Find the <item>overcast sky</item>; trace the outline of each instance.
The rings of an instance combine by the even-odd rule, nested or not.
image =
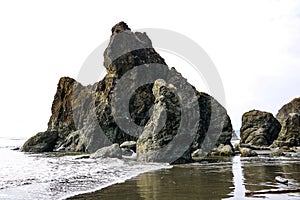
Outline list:
[[[294,98],[300,96],[300,3],[296,1],[168,1],[102,1],[52,1],[17,1],[0,1],[0,75],[1,87],[0,110],[1,127],[0,136],[29,137],[40,131],[46,130],[51,111],[51,106],[59,78],[63,76],[68,76],[76,78],[83,63],[90,53],[98,46],[110,37],[110,28],[119,21],[125,21],[132,29],[151,28],[160,28],[172,30],[182,34],[199,44],[211,58],[217,68],[222,79],[226,97],[226,107],[233,123],[234,129],[239,129],[241,124],[241,117],[243,113],[254,108],[271,112],[275,115],[280,107]],[[174,55],[169,55],[165,52],[161,52],[169,65],[181,70],[184,62]],[[192,75],[183,71],[184,75],[201,90],[207,91],[201,80],[195,81]]]

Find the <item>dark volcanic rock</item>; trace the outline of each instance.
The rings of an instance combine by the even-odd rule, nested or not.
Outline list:
[[[21,149],[22,151],[31,152],[47,152],[52,151],[58,139],[58,133],[55,131],[47,131],[45,132],[41,132],[32,137],[28,140],[25,143]]]
[[[242,121],[242,126],[240,130],[240,139],[241,137],[240,143],[243,144],[248,144],[256,146],[268,146],[272,144],[274,140],[278,137],[278,133],[280,132],[281,126],[279,122],[275,119],[271,113],[261,111],[257,110],[253,110],[243,114]]]
[[[121,120],[132,119],[131,123],[143,127],[150,117],[149,109],[154,105],[154,97],[152,93],[152,81],[139,87],[136,81],[131,80],[145,79],[147,75],[142,72],[138,73],[130,69],[140,65],[148,65],[153,63],[165,65],[164,59],[153,49],[151,41],[145,33],[131,32],[127,25],[123,22],[121,22],[112,28],[112,35],[108,46],[104,53],[104,65],[107,70],[107,74],[103,80],[98,83],[95,95],[96,116],[100,126],[109,140],[113,143],[118,143],[120,144],[126,141],[137,141],[139,134],[135,133],[135,130],[124,130],[124,126],[131,127],[127,120],[124,122]],[[120,98],[117,93],[115,87],[125,73],[129,74],[130,81],[126,81],[119,84],[123,89],[119,93],[126,96],[130,91],[134,92],[129,100],[129,112],[120,112],[116,113],[113,107],[113,98]],[[124,103],[124,107],[123,111],[128,111],[128,104]],[[123,123],[123,129],[119,126]],[[123,101],[127,103],[128,98]]]
[[[58,150],[95,152],[99,148],[115,143],[121,143],[125,141],[137,140],[138,135],[129,134],[123,131],[117,124],[114,118],[111,102],[113,93],[117,80],[127,71],[138,65],[152,63],[165,64],[164,60],[153,48],[150,40],[145,33],[133,33],[123,21],[112,28],[112,34],[109,45],[104,53],[104,65],[107,70],[107,74],[104,79],[95,84],[84,87],[71,78],[63,77],[59,82],[52,106],[52,115],[48,124],[48,130],[54,131],[58,132],[59,137],[54,140],[55,145],[47,149],[47,151],[54,151]],[[130,101],[129,111],[131,117],[135,123],[141,126],[145,125],[150,117],[149,110],[154,103],[154,97],[152,93],[152,84],[150,83],[142,86],[135,90]],[[134,83],[128,82],[123,86],[128,90],[136,86]],[[131,75],[132,81],[142,76],[142,74],[135,73]],[[27,152],[29,148],[26,142],[22,149]],[[129,117],[124,115],[119,115],[118,118],[124,118]],[[34,144],[36,140],[31,137],[30,142]],[[48,135],[47,131],[39,134]],[[44,150],[33,149],[39,152]]]
[[[108,74],[113,74],[117,78],[119,78],[125,73],[134,67],[145,64],[154,63],[166,64],[163,58],[156,52],[152,46],[152,43],[148,36],[144,33],[137,32],[133,33],[124,22],[120,22],[112,28],[112,35],[110,39],[110,42],[104,53],[104,65],[106,68]]]
[[[116,143],[120,144],[126,141],[137,141],[140,135],[142,135],[138,142],[140,149],[139,156],[144,157],[142,153],[155,152],[155,148],[168,146],[174,138],[179,137],[178,141],[191,140],[184,146],[184,152],[177,162],[191,162],[191,152],[200,149],[209,149],[213,146],[222,144],[231,146],[230,140],[232,133],[231,121],[224,108],[212,97],[204,93],[197,92],[174,68],[169,69],[164,60],[154,49],[151,41],[145,33],[133,32],[123,21],[112,28],[112,33],[109,44],[104,53],[104,63],[107,73],[103,79],[93,85],[83,86],[73,79],[66,77],[60,79],[52,106],[52,112],[47,131],[39,133],[31,138],[23,145],[22,150],[35,152],[52,151],[71,151],[94,152],[103,147]],[[153,90],[154,82],[159,79],[166,80],[166,85]],[[180,129],[184,133],[188,132],[192,129],[195,134],[186,138],[176,132]],[[160,121],[165,114],[166,122]],[[154,142],[148,143],[147,137]],[[172,154],[171,149],[165,152]],[[140,159],[144,160],[151,160],[156,161],[156,159]],[[186,129],[182,124],[190,127]],[[189,119],[197,119],[196,122]],[[188,113],[185,109],[191,110]]]

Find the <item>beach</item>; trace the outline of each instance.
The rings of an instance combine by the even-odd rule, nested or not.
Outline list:
[[[116,200],[123,199],[143,199],[147,200],[156,199],[259,199],[263,198],[268,199],[300,199],[300,193],[278,194],[268,194],[257,196],[245,197],[245,191],[256,191],[266,189],[271,189],[292,188],[299,187],[300,179],[300,159],[279,157],[281,158],[269,158],[265,157],[255,158],[241,158],[237,156],[228,161],[224,161],[215,163],[201,163],[175,166],[171,169],[166,169],[145,173],[119,184],[116,184],[95,192],[80,195],[69,198],[73,200],[84,199],[112,199]],[[274,177],[279,175],[289,179],[289,185],[282,184],[274,182]]]

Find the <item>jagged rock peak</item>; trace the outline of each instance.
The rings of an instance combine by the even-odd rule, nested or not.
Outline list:
[[[125,22],[122,21],[120,22],[114,26],[113,26],[111,30],[112,32],[112,34],[118,33],[123,31],[128,30],[130,31],[131,30]]]
[[[124,74],[136,66],[153,63],[161,64],[166,65],[164,59],[157,53],[153,47],[150,39],[146,33],[136,32],[132,32],[125,22],[121,22],[113,26],[109,44],[104,53],[104,65],[107,70],[107,72],[111,77],[115,77],[120,78]]]

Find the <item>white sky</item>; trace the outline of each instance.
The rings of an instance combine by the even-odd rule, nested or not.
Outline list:
[[[0,136],[29,137],[40,131],[46,130],[51,111],[51,106],[58,81],[61,76],[68,76],[76,78],[82,64],[90,53],[99,45],[110,37],[110,30],[113,25],[123,20],[133,29],[148,28],[160,28],[172,30],[181,33],[198,43],[207,53],[216,65],[222,79],[225,90],[227,109],[235,129],[240,129],[242,113],[255,108],[271,112],[275,115],[280,107],[294,98],[300,96],[300,1],[166,1],[105,1],[53,1],[16,1],[0,1],[0,78],[1,84],[0,115],[1,125]],[[162,52],[169,66],[175,66],[179,71],[184,62]],[[198,88],[204,88],[201,81],[197,82],[192,76],[186,75]]]

